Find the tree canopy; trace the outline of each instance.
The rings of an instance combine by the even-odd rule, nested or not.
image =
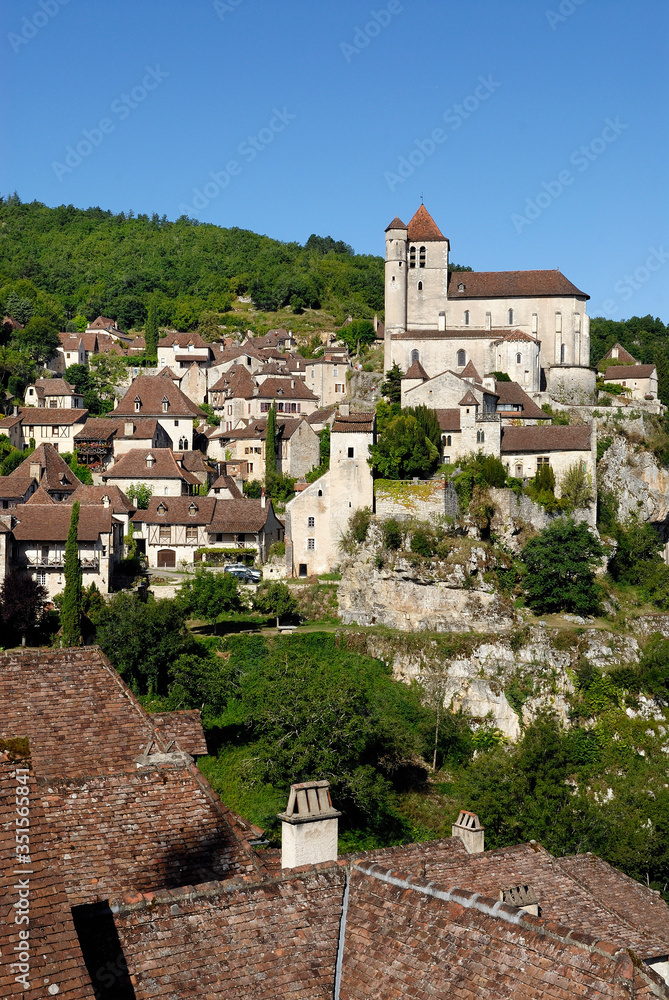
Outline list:
[[[390,420],[376,444],[370,447],[370,463],[375,474],[383,478],[392,479],[428,478],[435,470],[439,461],[439,451],[415,416],[403,412]]]
[[[572,518],[560,518],[526,544],[521,553],[521,558],[526,570],[524,585],[528,605],[538,613],[571,612],[582,614],[592,614],[598,610],[600,601],[599,589],[595,581],[595,569],[605,552],[603,545],[584,523],[576,523]]]

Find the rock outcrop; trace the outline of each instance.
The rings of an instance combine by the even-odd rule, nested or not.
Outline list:
[[[653,453],[630,443],[624,436],[616,435],[599,464],[598,476],[600,488],[609,492],[614,496],[618,507],[617,519],[623,523],[633,518],[665,526],[669,520],[669,470],[662,468]]]

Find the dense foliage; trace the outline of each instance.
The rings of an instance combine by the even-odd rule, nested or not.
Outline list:
[[[560,518],[528,542],[522,550],[521,558],[526,570],[524,585],[528,605],[539,614],[564,611],[589,615],[597,612],[600,604],[600,592],[595,580],[595,569],[605,552],[603,545],[584,523],[576,523],[572,518]]]
[[[289,304],[295,309],[321,306],[344,318],[349,315],[368,317],[383,309],[383,258],[357,255],[343,242],[312,235],[304,246],[283,242],[237,228],[225,229],[184,217],[170,223],[166,217],[113,213],[98,208],[78,209],[70,205],[51,209],[40,203],[22,204],[13,196],[0,201],[0,300],[4,309],[11,294],[11,314],[22,323],[36,315],[60,322],[80,315],[90,320],[101,314],[116,318],[122,328],[143,327],[152,308],[150,331],[155,323],[189,330],[198,326],[202,313],[224,313],[230,306],[233,295],[251,295],[257,307],[268,311]],[[155,335],[151,331],[149,339],[152,349]]]
[[[71,516],[65,550],[64,567],[65,588],[63,594],[61,610],[62,644],[69,647],[82,645],[82,569],[78,551],[78,527],[80,511],[80,504],[77,500],[72,506]]]
[[[614,344],[618,342],[638,361],[644,364],[656,364],[658,373],[658,389],[660,400],[669,405],[669,327],[660,319],[648,315],[644,317],[634,316],[627,320],[616,321],[598,317],[592,318],[590,322],[590,331],[591,347],[590,362],[593,367],[597,366],[603,357]]]

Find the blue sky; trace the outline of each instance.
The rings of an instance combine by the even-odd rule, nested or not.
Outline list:
[[[5,0],[1,6],[4,92],[0,193],[18,192],[23,200],[179,216],[185,212],[205,222],[247,228],[285,240],[305,241],[312,232],[345,240],[358,252],[383,254],[383,229],[396,214],[407,222],[422,199],[451,243],[452,259],[484,271],[558,267],[592,297],[589,313],[617,318],[652,313],[669,322],[669,76],[669,5],[663,0],[498,0],[473,0],[455,5],[437,0],[392,0],[373,4],[349,0]]]

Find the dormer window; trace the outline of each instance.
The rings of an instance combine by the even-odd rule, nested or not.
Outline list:
[[[135,412],[139,412],[141,408],[141,398],[137,395],[134,400],[134,404]]]
[[[458,292],[463,292],[465,291],[465,287],[464,283],[460,282],[457,287]]]
[[[148,468],[152,468],[155,463],[155,458],[152,454],[148,454],[146,458],[146,467]]]
[[[425,246],[421,246],[419,252],[419,268],[425,268],[426,264],[426,250]]]
[[[195,516],[195,515],[198,511],[198,507],[193,501],[189,506],[188,510],[190,516]]]
[[[166,504],[162,501],[157,507],[157,513],[162,515],[166,513],[168,509]]]
[[[167,412],[169,407],[169,401],[168,399],[165,395],[162,400],[162,408],[163,412]]]
[[[409,267],[413,269],[416,267],[416,248],[412,246],[409,252]]]

